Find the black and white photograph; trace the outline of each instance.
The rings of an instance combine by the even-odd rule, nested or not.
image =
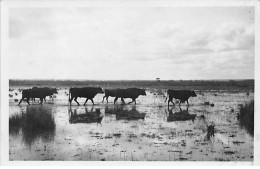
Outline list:
[[[254,124],[258,121],[255,110],[256,88],[255,82],[257,74],[256,67],[256,25],[257,1],[241,2],[234,5],[212,4],[208,5],[181,4],[179,0],[172,4],[168,1],[106,1],[90,1],[73,3],[73,1],[32,1],[2,1],[1,7],[1,158],[5,165],[13,165],[17,162],[78,162],[84,164],[95,161],[99,164],[111,162],[172,162],[169,164],[192,162],[215,162],[223,163],[255,165],[259,159],[259,154],[256,148],[256,137],[259,144],[259,135]],[[254,155],[258,153],[258,160]]]

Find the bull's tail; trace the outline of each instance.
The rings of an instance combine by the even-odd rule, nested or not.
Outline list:
[[[166,96],[165,103],[167,101],[167,97],[169,94],[168,95],[168,91],[167,89]]]

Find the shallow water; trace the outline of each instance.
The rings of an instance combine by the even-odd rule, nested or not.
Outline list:
[[[146,90],[147,96],[140,96],[137,100],[137,105],[122,105],[119,99],[116,105],[113,104],[113,98],[110,97],[108,103],[101,103],[103,95],[99,94],[94,98],[95,106],[89,101],[86,106],[83,106],[85,99],[77,99],[81,106],[78,106],[73,100],[72,107],[68,106],[68,88],[61,88],[54,101],[48,100],[41,105],[37,102],[29,106],[23,101],[19,107],[14,99],[21,99],[21,92],[18,91],[19,88],[28,88],[25,86],[19,87],[11,87],[14,91],[9,91],[9,107],[10,119],[17,117],[19,124],[16,128],[10,129],[9,142],[10,149],[9,156],[10,160],[79,160],[134,161],[236,161],[253,161],[253,137],[249,135],[247,131],[240,127],[236,117],[239,110],[239,104],[244,104],[249,101],[254,99],[254,95],[251,91],[248,96],[245,92],[217,91],[198,91],[198,96],[190,99],[190,107],[183,103],[180,108],[177,104],[168,108],[163,93],[166,92],[155,89]],[[215,135],[210,137],[207,136],[207,125],[215,125]],[[215,103],[213,107],[209,105],[204,105],[205,102]],[[128,102],[132,100],[125,99]]]

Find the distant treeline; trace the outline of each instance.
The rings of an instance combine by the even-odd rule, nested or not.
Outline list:
[[[205,89],[225,90],[226,89],[239,89],[254,90],[254,80],[173,80],[163,81],[141,80],[126,80],[108,81],[86,80],[79,81],[75,80],[9,80],[9,85],[12,86],[90,86],[113,87],[145,87],[168,88],[183,88],[187,89],[191,88],[196,90]]]

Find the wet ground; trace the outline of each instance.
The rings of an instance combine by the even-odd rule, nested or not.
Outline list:
[[[237,119],[237,114],[240,106],[255,98],[253,92],[237,91],[196,91],[198,96],[190,99],[190,107],[183,103],[180,108],[178,105],[167,107],[164,94],[166,92],[155,89],[146,90],[147,96],[140,96],[137,100],[137,104],[124,105],[118,100],[116,105],[112,104],[114,99],[110,97],[108,103],[101,103],[103,95],[99,94],[94,98],[95,106],[89,101],[86,106],[83,106],[85,99],[77,99],[82,106],[78,106],[73,100],[71,108],[68,105],[68,88],[60,88],[53,101],[47,97],[47,101],[42,105],[36,102],[29,106],[23,101],[19,107],[16,99],[21,99],[21,92],[17,89],[28,88],[23,86],[11,87],[9,93],[9,111],[10,115],[9,156],[9,160],[77,160],[94,161],[98,160],[107,161],[253,161],[253,136],[249,135],[245,129],[241,128]],[[207,126],[214,126],[215,135],[209,134]],[[132,100],[125,99],[128,102]]]

